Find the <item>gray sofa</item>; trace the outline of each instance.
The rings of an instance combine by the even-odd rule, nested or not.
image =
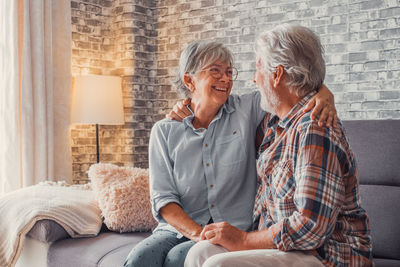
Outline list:
[[[370,217],[370,221],[372,232],[374,261],[377,267],[400,266],[400,156],[400,120],[390,120],[370,121],[344,121],[350,144],[356,156],[359,170],[361,200]],[[151,233],[127,233],[121,234],[107,231],[105,228],[97,237],[89,238],[60,240],[52,244],[48,253],[48,267],[91,266],[100,266],[104,267],[121,266],[132,247]]]

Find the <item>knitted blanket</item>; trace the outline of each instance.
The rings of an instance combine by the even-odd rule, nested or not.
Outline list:
[[[98,234],[102,223],[101,212],[94,197],[93,192],[82,186],[62,186],[59,184],[39,184],[14,191],[5,195],[0,198],[0,266],[14,266],[21,252],[26,235],[38,220],[48,219],[53,220],[62,226],[73,238],[77,237],[94,236]]]

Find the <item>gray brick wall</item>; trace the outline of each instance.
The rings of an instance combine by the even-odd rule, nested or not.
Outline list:
[[[232,92],[241,94],[256,89],[252,81],[255,67],[253,48],[255,36],[262,31],[284,22],[299,24],[311,28],[320,36],[325,49],[325,55],[327,67],[326,84],[334,93],[339,114],[342,119],[400,119],[400,0],[388,0],[365,1],[359,0],[339,0],[335,1],[319,0],[300,1],[296,0],[275,1],[227,0],[185,1],[160,0],[157,7],[158,57],[157,66],[162,78],[159,89],[165,95],[173,96],[172,90],[166,81],[172,74],[179,53],[188,42],[197,39],[214,39],[225,43],[234,53],[236,65],[240,72]],[[168,100],[169,105],[175,101]]]
[[[190,42],[197,39],[211,39],[223,42],[233,51],[239,75],[232,92],[241,94],[257,89],[251,80],[255,70],[253,49],[255,36],[263,30],[284,22],[300,24],[309,27],[319,34],[324,45],[327,67],[326,84],[334,93],[339,114],[342,119],[400,119],[400,0],[377,0],[373,1],[353,0],[303,0],[266,1],[242,0],[204,0],[200,1],[166,0],[117,0],[113,1],[97,0],[71,0],[72,14],[72,28],[73,74],[86,73],[110,74],[123,76],[124,101],[126,124],[122,126],[102,126],[101,146],[103,162],[111,162],[123,165],[147,167],[147,153],[149,132],[154,122],[162,118],[179,97],[171,86],[170,81],[175,72],[181,50]],[[76,182],[86,182],[86,169],[95,161],[94,126],[79,126],[72,129],[73,172]]]

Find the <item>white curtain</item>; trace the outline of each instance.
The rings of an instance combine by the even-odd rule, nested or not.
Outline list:
[[[49,180],[65,180],[70,183],[72,170],[69,143],[69,129],[71,74],[71,23],[70,0],[20,0],[16,1],[0,1],[0,135],[0,195],[19,188],[35,184],[40,181]]]

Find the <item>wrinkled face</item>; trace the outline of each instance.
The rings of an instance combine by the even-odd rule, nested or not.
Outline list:
[[[256,61],[256,70],[255,74],[253,78],[254,84],[255,82],[259,89],[264,88],[265,86],[266,78],[265,80],[266,75],[265,75],[263,70],[262,69],[262,64],[261,59],[257,58]],[[261,89],[260,91],[262,91]]]
[[[212,64],[204,68],[198,72],[198,74],[193,77],[194,89],[192,92],[192,100],[200,101],[209,105],[215,105],[220,107],[225,103],[231,91],[233,83],[232,79],[234,78],[233,75],[235,75],[234,71],[229,63],[217,61]]]
[[[273,85],[273,75],[272,73],[268,75],[264,72],[261,59],[257,58],[256,61],[256,72],[254,76],[253,80],[256,84],[261,94],[261,100],[260,105],[262,109],[270,113],[275,113],[276,108],[279,104],[279,100],[274,90]]]

